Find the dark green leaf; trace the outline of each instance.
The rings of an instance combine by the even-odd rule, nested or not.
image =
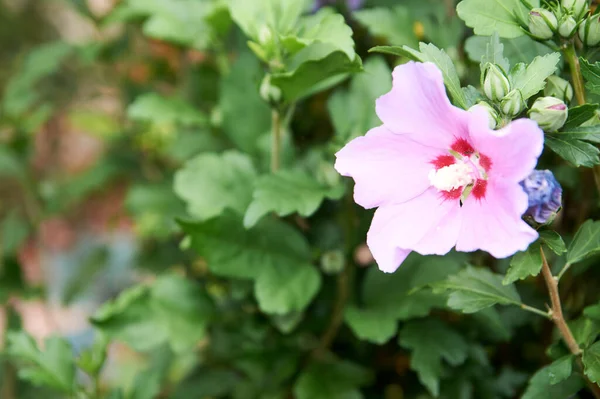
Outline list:
[[[578,230],[569,246],[567,256],[567,262],[571,264],[581,261],[600,252],[600,221],[587,220]]]
[[[391,9],[385,8],[373,8],[357,11],[353,14],[356,19],[368,29],[371,35],[385,38],[387,42],[396,45],[407,45],[413,47],[417,46],[418,42],[413,31],[413,20],[408,9],[404,6],[397,6]]]
[[[553,385],[557,384],[565,380],[571,376],[572,372],[572,366],[574,359],[574,355],[567,355],[555,361],[545,369],[547,370],[550,384]]]
[[[600,104],[585,104],[580,106],[570,107],[568,111],[568,117],[562,130],[569,133],[569,129],[576,128],[596,115],[596,111]],[[598,130],[598,142],[600,142],[600,127]],[[578,137],[576,138],[585,139],[582,137]],[[593,139],[588,141],[594,141]],[[593,126],[588,128],[593,128]]]
[[[600,383],[600,342],[597,342],[585,350],[584,349],[583,356],[583,361],[585,368],[585,373],[588,378],[594,383]]]
[[[555,253],[558,255],[560,255],[568,251],[567,250],[566,246],[561,236],[556,232],[552,230],[544,230],[539,233],[543,244],[544,244]]]
[[[546,134],[545,144],[553,151],[567,161],[577,167],[581,166],[592,167],[595,165],[600,164],[600,160],[599,156],[600,152],[595,146],[577,139],[573,139],[561,133],[555,134]]]
[[[369,370],[349,362],[343,361],[328,361],[326,362],[314,362],[307,368],[302,373],[294,385],[294,397],[298,399],[357,399],[362,397],[359,392],[358,388],[369,383],[373,379]]]
[[[362,309],[355,306],[350,306],[345,309],[344,319],[358,338],[364,340],[378,344],[383,344],[392,338],[396,334],[398,322],[397,318],[389,308],[366,308]]]
[[[552,136],[552,137],[557,136],[568,140],[573,139],[582,140],[594,143],[600,143],[600,125],[594,125],[592,126],[587,126],[567,128],[563,131]]]
[[[551,375],[549,371],[551,366],[546,366],[534,374],[530,380],[527,388],[521,399],[563,399],[568,398],[580,391],[584,386],[584,381],[579,375],[573,374],[568,378],[556,384],[551,384]]]
[[[600,94],[600,63],[598,62],[591,64],[584,58],[580,58],[581,71],[583,75],[587,82],[585,87],[591,92],[595,94]]]
[[[542,260],[540,250],[540,245],[534,242],[525,252],[519,252],[512,257],[509,268],[503,281],[503,284],[510,284],[518,280],[524,279],[530,276],[535,276],[540,273],[542,266]]]

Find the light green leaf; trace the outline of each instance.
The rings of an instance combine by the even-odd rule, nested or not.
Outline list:
[[[557,384],[565,380],[571,376],[572,370],[572,366],[574,358],[574,355],[567,355],[560,358],[555,361],[550,365],[547,368],[548,375],[550,384],[553,385]]]
[[[127,109],[127,114],[130,119],[157,124],[180,123],[184,125],[205,125],[207,121],[206,116],[201,112],[188,103],[177,98],[170,98],[162,96],[156,93],[148,93],[138,96],[135,100]]]
[[[447,280],[432,284],[435,293],[449,291],[448,306],[454,309],[460,310],[466,313],[473,313],[496,304],[507,305],[511,304],[516,305],[520,305],[521,300],[514,286],[502,284],[502,276],[483,268],[476,268],[469,266],[467,268],[455,275],[449,277]]]
[[[584,350],[583,355],[583,361],[585,368],[585,373],[588,378],[594,383],[600,383],[600,342],[596,342],[595,344]]]
[[[493,32],[495,33],[490,37],[489,41],[486,45],[486,49],[485,52],[481,58],[481,70],[483,71],[486,64],[489,63],[497,65],[503,69],[507,74],[510,69],[510,65],[508,59],[504,57],[504,46],[501,42],[497,32]]]
[[[364,340],[378,344],[383,344],[392,338],[396,334],[398,322],[396,316],[387,308],[368,308],[362,309],[355,306],[350,306],[345,309],[344,318],[345,321],[359,339]]]
[[[600,252],[600,221],[587,220],[578,230],[569,246],[567,254],[567,262],[573,264],[583,260]]]
[[[599,156],[600,152],[596,147],[583,141],[571,138],[568,136],[561,133],[557,133],[555,134],[546,134],[545,144],[553,151],[567,161],[577,167],[581,166],[588,167],[592,167],[595,165],[600,164],[600,160]]]
[[[413,20],[407,7],[403,6],[397,6],[391,9],[380,7],[361,10],[354,12],[353,16],[363,25],[368,29],[371,35],[385,38],[388,43],[395,45],[407,45],[412,47],[416,47],[418,43],[417,39],[413,30]]]
[[[443,371],[442,359],[446,361],[453,366],[458,366],[466,360],[469,350],[469,345],[462,336],[437,319],[426,319],[422,320],[409,321],[402,328],[399,334],[399,344],[403,347],[412,350],[411,363],[411,369],[417,372],[419,379],[427,388],[433,396],[439,396],[439,381]]]
[[[585,384],[582,378],[577,374],[573,374],[565,380],[555,384],[551,384],[551,375],[549,371],[551,366],[546,366],[535,373],[530,380],[522,399],[563,399],[568,398],[580,391],[584,386]]]
[[[543,56],[553,51],[550,48],[543,44],[534,40],[528,36],[525,35],[520,37],[512,39],[500,39],[500,43],[503,45],[503,56],[508,60],[510,65],[515,65],[519,63],[529,64],[538,56]],[[479,63],[486,52],[486,46],[490,43],[491,37],[479,36],[470,36],[465,42],[465,50],[470,60]]]
[[[243,214],[251,200],[254,182],[256,178],[256,173],[249,157],[235,151],[228,151],[221,154],[208,153],[199,155],[189,161],[175,174],[174,183],[174,189],[176,194],[187,203],[188,212],[193,216],[201,220],[205,220],[220,215],[226,209],[231,209]]]
[[[362,398],[358,388],[369,383],[373,378],[371,372],[367,369],[346,361],[332,360],[324,362],[314,362],[301,373],[293,388],[294,397],[298,399],[358,399]]]
[[[545,245],[555,253],[558,255],[560,255],[568,251],[567,250],[566,246],[561,236],[556,232],[552,230],[544,230],[539,233],[540,238]]]
[[[75,368],[72,349],[68,342],[62,338],[52,337],[46,339],[43,351],[40,351],[32,337],[23,331],[18,332],[9,332],[7,338],[7,350],[9,355],[23,364],[19,371],[19,377],[32,383],[38,386],[48,387],[68,394],[72,394],[75,387]]]
[[[99,374],[105,362],[107,354],[107,348],[110,341],[106,335],[96,330],[93,344],[89,347],[83,350],[76,361],[78,367],[85,371],[88,375],[95,376]]]
[[[560,60],[560,53],[552,53],[546,55],[537,57],[525,68],[515,68],[510,77],[513,89],[517,89],[521,91],[522,96],[526,100],[545,88],[546,83],[546,79],[556,71]]]
[[[535,276],[540,273],[542,266],[542,259],[540,249],[540,245],[534,242],[525,252],[519,252],[512,257],[509,268],[503,281],[504,285],[510,284],[518,280],[524,279],[530,276]]]
[[[515,38],[525,34],[521,27],[521,21],[528,12],[527,8],[522,4],[520,0],[463,0],[458,4],[457,9],[458,16],[464,21],[466,25],[474,29],[476,35],[485,36],[489,36],[496,32],[503,38]]]
[[[286,216],[296,212],[305,217],[312,215],[318,208],[324,199],[338,199],[344,192],[344,186],[327,187],[321,184],[309,175],[301,171],[290,171],[284,170],[273,174],[260,177],[256,183],[252,201],[247,209],[244,219],[244,226],[248,228],[253,227],[266,213],[273,212],[280,216]]]

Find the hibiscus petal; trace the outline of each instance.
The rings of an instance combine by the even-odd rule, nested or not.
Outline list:
[[[469,131],[472,143],[477,150],[491,159],[491,168],[489,173],[491,177],[506,179],[513,182],[519,182],[528,177],[535,167],[543,149],[543,131],[538,127],[537,123],[529,119],[520,119],[512,122],[504,128],[494,131],[489,129],[485,111],[478,110],[473,112],[469,125]]]
[[[434,225],[412,249],[422,255],[443,255],[447,253],[456,245],[463,221],[463,214],[459,205],[457,203],[438,223]]]
[[[386,204],[402,203],[421,194],[430,186],[428,175],[433,168],[432,161],[440,154],[439,150],[424,146],[411,140],[406,136],[394,134],[382,126],[370,130],[367,135],[354,139],[336,154],[337,159],[335,165],[336,170],[342,175],[353,177],[356,183],[354,190],[355,202],[366,208],[370,208]]]
[[[421,143],[446,150],[459,138],[468,138],[468,112],[453,106],[448,99],[445,89],[441,72],[433,63],[421,63],[409,62],[394,69],[392,90],[378,99],[376,103],[376,110],[379,117],[388,128],[394,133],[411,133],[412,139]]]
[[[446,219],[449,214],[455,213],[460,204],[457,200],[446,201],[435,188],[431,188],[415,198],[402,204],[385,205],[377,209],[367,236],[367,243],[380,269],[385,272],[394,272],[410,251],[418,248],[426,253],[443,254],[442,250],[452,241],[452,245],[447,247],[449,251],[456,241],[456,235],[453,236],[452,230],[458,231],[455,227],[454,215]],[[431,239],[423,239],[431,231],[435,232]],[[441,239],[440,245],[432,242],[436,239]],[[436,226],[441,226],[441,230],[436,230]]]
[[[456,246],[457,251],[471,252],[480,249],[488,252],[496,258],[505,258],[519,251],[523,251],[538,237],[538,233],[520,218],[528,206],[528,199],[526,194],[518,183],[499,181],[489,181],[485,196],[479,200],[471,196],[466,200],[461,209],[463,216],[463,222]]]

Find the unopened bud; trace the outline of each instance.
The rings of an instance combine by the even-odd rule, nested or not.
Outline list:
[[[517,115],[522,112],[525,107],[525,102],[523,98],[522,94],[519,90],[515,89],[508,93],[506,97],[502,101],[500,105],[502,112],[509,117],[513,117]]]
[[[487,102],[481,101],[469,109],[470,112],[480,108],[484,109],[487,113],[489,120],[488,125],[490,129],[494,130],[497,126],[498,121],[499,117],[498,112],[489,104]]]
[[[321,268],[324,273],[331,275],[339,274],[344,268],[345,262],[345,256],[343,251],[339,250],[332,250],[324,253],[321,257],[320,264],[321,262]]]
[[[600,14],[590,15],[580,26],[579,29],[579,36],[581,40],[585,45],[590,46],[597,46],[600,42]]]
[[[560,99],[553,97],[541,97],[535,101],[529,113],[529,117],[538,123],[538,124],[543,130],[552,132],[561,128],[564,124],[568,116],[568,109],[565,103]]]
[[[573,88],[567,80],[563,79],[556,75],[553,75],[548,78],[544,91],[545,96],[555,97],[560,99],[566,102],[570,102],[572,100],[574,92],[573,93]]]
[[[565,38],[570,38],[575,32],[577,28],[577,21],[573,18],[575,17],[568,15],[566,15],[561,19],[558,30],[560,35]]]
[[[587,0],[561,0],[561,4],[563,8],[571,12],[577,20],[581,19],[589,9],[589,5]]]
[[[259,92],[264,101],[268,102],[270,104],[278,103],[281,99],[281,89],[278,87],[271,84],[271,75],[266,74],[263,80],[259,89]]]
[[[530,33],[538,39],[545,40],[552,38],[557,28],[558,24],[557,18],[551,11],[541,8],[533,8],[529,14],[529,23],[528,25]]]
[[[262,25],[259,29],[258,36],[258,40],[261,45],[266,46],[270,45],[273,39],[273,35],[271,30],[268,26],[264,25]]]
[[[528,196],[528,208],[524,216],[532,218],[536,223],[543,224],[551,223],[558,211],[560,211],[562,204],[562,188],[550,170],[534,170],[525,180],[520,183],[524,190]]]
[[[506,96],[506,95],[510,90],[510,83],[504,72],[496,65],[488,63],[485,68],[483,83],[484,92],[489,99],[495,101],[499,101]]]

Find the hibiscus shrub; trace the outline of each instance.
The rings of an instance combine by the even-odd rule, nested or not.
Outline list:
[[[0,59],[11,60],[11,73],[1,73],[0,154],[0,331],[0,398],[41,398],[137,399],[254,398],[344,399],[355,398],[537,399],[600,398],[600,221],[600,110],[600,8],[589,0],[346,0],[123,0],[63,2],[56,9],[25,0],[21,6],[1,4]],[[34,326],[44,317],[26,312],[33,300],[40,303],[52,326],[43,334]],[[62,324],[63,313],[75,310],[77,329]]]

